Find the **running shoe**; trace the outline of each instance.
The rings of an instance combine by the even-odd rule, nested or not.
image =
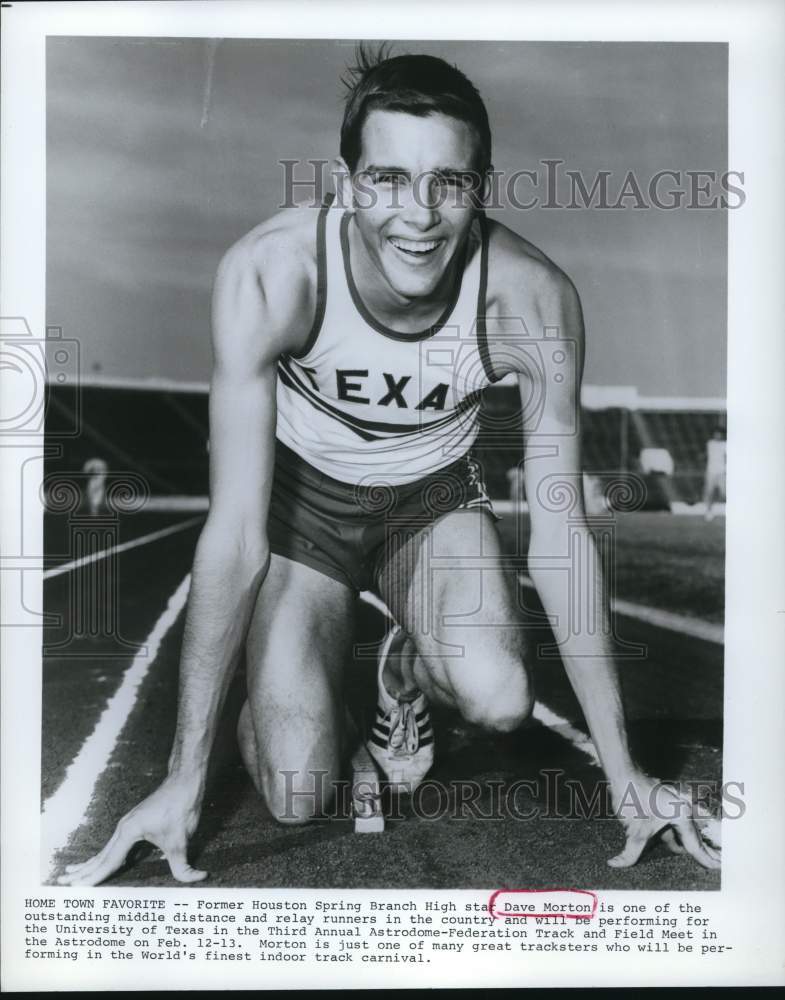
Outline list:
[[[366,747],[395,791],[411,794],[421,782],[434,763],[434,740],[428,705],[424,694],[420,693],[412,700],[399,700],[390,695],[383,682],[383,672],[388,658],[399,650],[405,640],[405,634],[399,626],[394,626],[385,638],[379,658],[378,677],[378,699],[375,721]]]

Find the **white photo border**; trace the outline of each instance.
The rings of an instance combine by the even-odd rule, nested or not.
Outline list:
[[[744,171],[745,206],[729,215],[728,362],[728,487],[726,571],[725,778],[744,781],[745,817],[724,825],[721,907],[716,926],[735,942],[731,955],[646,964],[640,955],[530,957],[509,966],[493,954],[474,956],[470,975],[447,956],[420,971],[396,966],[395,986],[624,985],[771,985],[783,982],[785,806],[781,792],[785,754],[785,673],[782,669],[785,627],[785,479],[782,447],[785,409],[785,210],[785,57],[785,7],[776,0],[737,2],[537,3],[468,3],[413,0],[389,6],[330,1],[270,2],[54,3],[4,4],[2,55],[2,317],[24,317],[37,338],[45,332],[45,44],[47,35],[326,38],[433,38],[578,41],[712,41],[729,43],[729,169]],[[135,963],[132,985],[109,963],[25,967],[20,961],[20,908],[25,897],[55,894],[40,887],[38,833],[40,815],[41,637],[39,629],[13,625],[16,602],[36,613],[42,609],[42,569],[23,557],[43,551],[40,508],[22,510],[17,499],[21,465],[36,444],[20,440],[17,447],[0,447],[4,490],[2,535],[2,765],[2,922],[5,989],[161,987],[162,972]],[[264,986],[372,986],[390,982],[386,972],[309,966],[307,978],[292,969],[264,968]],[[170,988],[227,986],[227,968],[218,963],[164,973]],[[233,987],[259,986],[260,971],[233,969]],[[10,381],[4,384],[3,416],[19,405]],[[177,890],[123,890],[121,896],[163,895]],[[291,890],[288,895],[311,899],[325,891]],[[692,894],[667,893],[668,899],[692,898]],[[640,893],[642,899],[666,894]]]

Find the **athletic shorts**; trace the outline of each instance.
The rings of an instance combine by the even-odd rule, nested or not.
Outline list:
[[[357,591],[376,590],[380,570],[399,545],[449,512],[464,509],[486,510],[497,521],[483,481],[481,465],[475,456],[468,454],[444,468],[412,483],[397,486],[381,483],[358,486],[335,480],[317,470],[277,440],[274,477],[268,524],[269,545],[273,553],[303,564]]]

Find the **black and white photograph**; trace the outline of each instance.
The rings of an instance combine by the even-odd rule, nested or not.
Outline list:
[[[51,38],[47,47],[47,319],[53,351],[79,350],[79,378],[51,384],[46,437],[61,444],[46,467],[46,612],[60,623],[44,630],[42,780],[46,878],[70,885],[194,882],[225,886],[425,887],[570,884],[620,888],[719,888],[721,806],[740,807],[722,774],[726,221],[745,193],[727,165],[727,46],[715,45]]]
[[[364,11],[340,0],[316,4],[236,3],[3,4],[3,182],[0,437],[2,475],[3,989],[238,988],[773,984],[781,974],[782,705],[782,425],[782,214],[781,13],[770,2],[668,5],[489,4],[482,18],[435,0]]]

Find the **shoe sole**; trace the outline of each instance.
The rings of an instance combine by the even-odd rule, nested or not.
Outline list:
[[[354,817],[354,833],[379,833],[384,831],[385,822],[381,807],[381,793],[376,763],[365,745],[361,743],[352,758],[352,809]]]

